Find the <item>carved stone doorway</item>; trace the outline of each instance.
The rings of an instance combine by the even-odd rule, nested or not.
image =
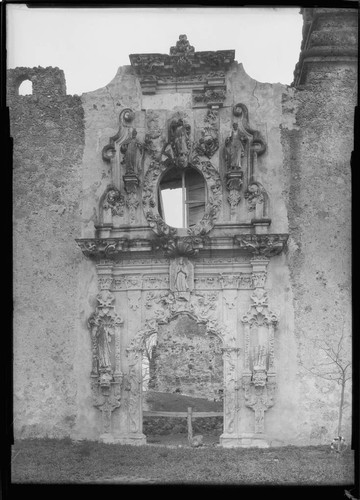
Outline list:
[[[157,332],[144,339],[142,366],[142,391],[143,431],[147,438],[147,442],[188,444],[187,411],[190,406],[194,416],[192,423],[194,434],[202,434],[204,444],[218,443],[223,429],[223,391],[224,385],[222,347],[222,341],[215,333],[207,333],[207,327],[204,322],[200,322],[191,314],[184,312],[171,318],[167,323],[159,324]],[[198,412],[205,415],[199,416]]]

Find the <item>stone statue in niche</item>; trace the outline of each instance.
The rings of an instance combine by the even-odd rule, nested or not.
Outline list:
[[[179,260],[178,267],[177,265],[176,272],[175,287],[178,292],[183,292],[188,291],[189,287],[188,286],[187,279],[188,275],[186,266],[185,265],[182,256]]]
[[[239,130],[238,123],[233,123],[232,127],[233,129],[231,135],[225,140],[224,157],[227,171],[229,172],[233,171],[240,170],[242,166],[242,160],[245,154],[245,148],[247,139],[245,135]]]
[[[185,256],[181,256],[176,259],[172,260],[170,264],[170,290],[174,293],[175,299],[190,301],[190,293],[194,288],[194,272],[193,265]]]
[[[170,123],[169,132],[169,141],[172,148],[174,159],[176,166],[182,168],[186,168],[188,164],[191,150],[191,144],[190,137],[191,127],[184,120],[180,118],[181,119],[175,119]]]
[[[114,333],[104,325],[101,325],[99,329],[98,329],[96,333],[97,337],[98,355],[99,370],[100,372],[105,371],[109,369],[111,370],[111,362],[110,351],[111,353],[110,347],[111,337]]]
[[[123,143],[120,148],[121,152],[124,156],[121,164],[125,166],[125,174],[135,174],[139,173],[139,166],[141,158],[143,151],[143,145],[137,139],[137,133],[136,129],[133,129],[130,138]]]

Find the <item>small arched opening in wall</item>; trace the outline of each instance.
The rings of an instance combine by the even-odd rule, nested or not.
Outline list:
[[[159,323],[156,331],[144,339],[142,367],[142,391],[143,431],[148,443],[183,445],[217,444],[223,431],[223,372],[222,339],[215,333],[209,333],[206,322],[200,322],[191,312],[183,311],[171,317],[168,322]],[[191,430],[193,442],[189,438],[189,408],[191,408]],[[199,411],[202,415],[198,416]]]
[[[22,96],[33,95],[33,86],[32,81],[28,78],[24,78],[19,81],[17,85],[17,95]]]
[[[204,217],[208,195],[207,190],[206,182],[202,174],[195,168],[191,166],[184,168],[180,168],[174,166],[164,172],[159,182],[158,193],[158,201],[159,215],[169,226],[177,228],[189,228],[197,224]]]

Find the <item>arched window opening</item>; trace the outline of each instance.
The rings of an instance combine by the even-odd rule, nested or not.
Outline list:
[[[167,224],[173,227],[183,228],[190,227],[198,223],[204,216],[207,197],[207,193],[205,181],[203,177],[198,171],[191,167],[184,168],[186,169],[173,168],[166,172],[160,183],[159,190],[159,204],[158,202],[160,216],[164,219]]]
[[[19,85],[18,90],[18,95],[26,96],[27,95],[32,95],[33,93],[33,87],[32,82],[28,79],[26,80],[25,80]]]

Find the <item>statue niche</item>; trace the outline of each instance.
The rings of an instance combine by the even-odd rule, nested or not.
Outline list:
[[[236,213],[236,208],[241,199],[241,191],[244,180],[247,187],[254,179],[254,172],[256,167],[257,157],[264,153],[266,149],[266,144],[260,132],[251,128],[249,124],[247,107],[243,103],[238,103],[233,108],[233,113],[234,119],[231,132],[225,141],[223,152],[223,158],[226,181],[226,188],[229,192],[228,199],[231,211],[231,218],[233,221]]]
[[[190,137],[191,129],[190,125],[185,122],[183,118],[173,119],[170,124],[169,129],[169,142],[171,146],[172,151],[172,155],[175,165],[181,168],[185,168],[188,166],[191,152],[191,141]]]
[[[225,140],[224,156],[226,167],[227,172],[237,171],[241,170],[242,165],[245,154],[245,149],[247,141],[247,137],[239,128],[237,123],[233,123],[231,135]]]
[[[120,151],[123,155],[123,158],[121,162],[125,169],[125,175],[134,174],[139,174],[141,161],[144,150],[143,144],[137,140],[137,130],[134,128],[131,133],[131,135],[120,147]]]
[[[190,293],[194,288],[194,267],[187,257],[181,256],[177,258],[172,260],[170,264],[170,291],[174,292],[175,299],[189,301],[190,299]]]

